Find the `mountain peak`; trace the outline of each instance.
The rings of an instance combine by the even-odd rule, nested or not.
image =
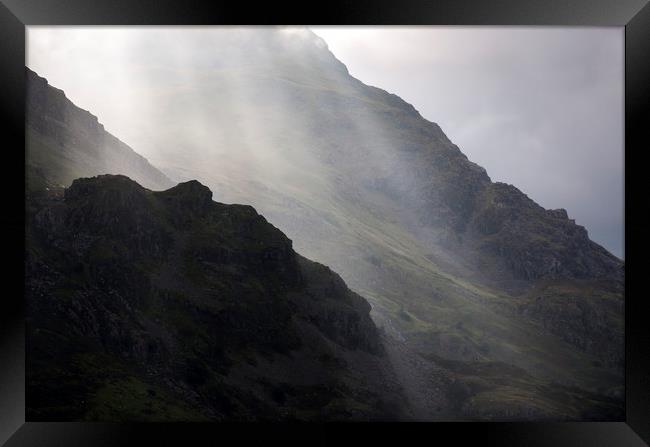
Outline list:
[[[96,194],[100,191],[109,191],[114,199],[118,197],[126,197],[136,195],[143,195],[146,190],[127,176],[121,175],[104,174],[95,177],[75,179],[70,186],[65,191],[65,198],[66,202],[73,202],[89,198],[96,198]]]
[[[179,183],[168,191],[172,191],[176,194],[184,196],[188,196],[199,197],[203,199],[212,199],[212,193],[210,189],[206,186],[201,183],[197,180],[190,180],[190,181]]]
[[[179,212],[184,212],[201,213],[207,209],[212,201],[212,191],[207,187],[196,180],[191,180],[186,182],[180,183],[174,187],[160,193],[166,202],[175,206]]]

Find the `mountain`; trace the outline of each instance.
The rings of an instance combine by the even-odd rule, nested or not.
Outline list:
[[[371,307],[328,268],[294,253],[291,241],[249,206],[213,203],[211,190],[193,180],[164,191],[152,192],[124,176],[105,175],[74,180],[69,188],[48,194],[37,194],[28,202],[27,271],[28,334],[27,403],[29,420],[337,420],[399,419],[406,415],[399,386],[386,364],[386,351],[369,313]]]
[[[78,107],[65,97],[64,92],[49,85],[46,80],[27,68],[26,73],[26,142],[27,150],[26,163],[28,179],[27,184],[31,189],[38,188],[44,185],[69,185],[75,178],[110,173],[119,173],[127,175],[150,188],[157,189],[168,188],[174,184],[169,178],[155,168],[143,157],[117,138],[106,131],[96,116]]]
[[[565,210],[546,210],[513,186],[492,181],[484,169],[469,160],[438,125],[423,118],[414,107],[397,96],[353,78],[328,49],[325,42],[309,30],[241,29],[216,31],[188,37],[184,69],[183,88],[173,88],[176,82],[149,76],[169,88],[154,100],[153,114],[147,117],[159,131],[145,134],[131,128],[131,137],[171,178],[196,179],[212,188],[224,202],[250,203],[291,238],[299,252],[338,271],[350,287],[371,301],[373,318],[385,330],[423,358],[465,362],[493,362],[518,368],[543,383],[574,387],[623,402],[623,301],[624,264],[589,238],[586,230],[571,219]],[[467,400],[502,400],[509,406],[508,390],[501,387],[502,392],[472,392]],[[193,38],[209,42],[210,52],[193,55]],[[586,407],[567,412],[578,418],[591,411]],[[179,119],[177,110],[190,110],[186,119]],[[413,389],[414,396],[427,390]],[[437,417],[425,409],[425,417]]]
[[[335,270],[354,292],[369,299],[371,317],[383,333],[384,368],[392,371],[405,394],[413,419],[445,419],[512,420],[524,419],[623,420],[623,306],[624,264],[589,238],[586,230],[570,219],[566,210],[545,210],[512,185],[492,182],[485,170],[469,160],[440,128],[399,97],[355,79],[328,49],[325,42],[309,30],[259,28],[202,30],[179,36],[175,44],[185,49],[182,71],[169,70],[171,79],[160,75],[154,51],[142,55],[139,72],[157,94],[133,99],[133,120],[139,119],[138,102],[147,103],[147,126],[128,126],[128,139],[168,177],[180,182],[196,179],[213,190],[221,203],[249,203],[292,240],[296,251]]]

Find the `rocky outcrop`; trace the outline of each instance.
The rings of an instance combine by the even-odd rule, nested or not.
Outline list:
[[[72,412],[72,419],[174,419],[159,409],[133,415],[134,408],[115,406],[114,395],[106,395],[106,380],[126,386],[138,385],[156,391],[144,400],[154,407],[173,401],[187,420],[296,419],[396,419],[406,414],[376,327],[370,318],[368,302],[349,290],[337,274],[296,254],[289,239],[248,206],[213,203],[210,190],[194,180],[161,192],[151,192],[124,176],[103,176],[75,180],[62,195],[32,197],[29,208],[27,271],[28,331],[30,346],[28,357],[28,413],[33,420],[66,418],[65,407]],[[113,369],[100,373],[87,364],[88,359],[108,361]],[[48,407],[48,394],[67,392],[54,407]]]
[[[512,185],[501,183],[491,183],[476,198],[475,210],[469,223],[466,246],[471,247],[471,254],[482,258],[483,264],[501,265],[516,278],[527,280],[550,279],[609,279],[615,281],[623,281],[623,262],[589,239],[586,229],[568,218],[566,210],[547,210],[537,204]]]

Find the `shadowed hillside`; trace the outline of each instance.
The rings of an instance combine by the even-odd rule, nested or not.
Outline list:
[[[28,203],[27,276],[28,329],[27,398],[28,420],[279,420],[354,420],[401,419],[408,415],[377,330],[369,315],[370,306],[327,267],[302,258],[293,251],[291,241],[249,206],[220,204],[211,200],[212,193],[198,182],[187,182],[162,192],[149,191],[126,177],[106,175],[88,179],[76,179],[65,192],[34,195]]]

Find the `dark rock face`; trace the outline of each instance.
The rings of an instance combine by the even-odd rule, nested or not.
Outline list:
[[[470,253],[478,255],[505,266],[508,271],[517,278],[526,280],[549,279],[609,279],[613,281],[623,281],[623,262],[589,239],[586,229],[568,218],[566,210],[546,210],[538,205],[513,186],[501,183],[491,183],[477,196],[475,210],[469,223],[468,234],[468,245],[471,249]]]
[[[27,299],[28,305],[28,414],[30,420],[88,419],[110,420],[295,419],[397,419],[406,414],[375,325],[370,318],[368,302],[349,290],[337,274],[296,254],[289,239],[248,206],[212,203],[210,190],[194,180],[161,192],[148,191],[124,176],[103,176],[75,180],[63,194],[35,195],[28,203]],[[122,392],[137,395],[120,402]]]
[[[26,123],[28,182],[29,189],[37,188],[44,182],[51,186],[56,185],[68,186],[75,178],[104,174],[124,174],[153,189],[163,189],[172,186],[173,182],[155,168],[143,157],[135,152],[127,145],[106,131],[96,116],[78,107],[66,98],[64,92],[49,85],[47,80],[26,68]]]

